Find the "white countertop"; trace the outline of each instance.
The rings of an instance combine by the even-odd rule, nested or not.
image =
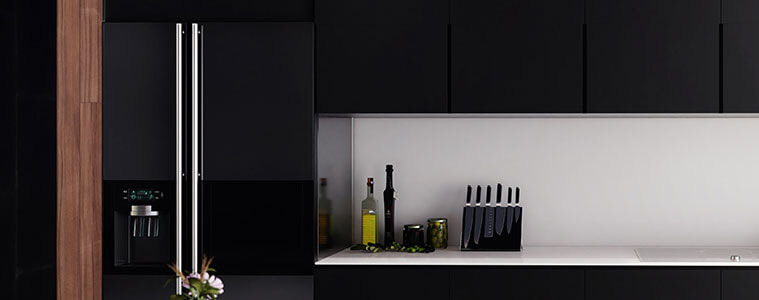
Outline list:
[[[368,253],[346,249],[316,262],[317,266],[374,265],[418,265],[441,266],[722,266],[745,267],[759,267],[759,260],[754,257],[747,257],[744,252],[736,252],[742,255],[742,262],[733,262],[727,257],[718,261],[706,259],[701,261],[697,257],[679,258],[648,259],[640,260],[636,251],[636,247],[526,247],[520,252],[488,252],[460,251],[455,246],[447,249],[438,249],[432,253],[406,253],[390,252]],[[745,247],[725,248],[701,247],[697,249],[715,250],[720,253],[724,252],[730,253],[729,249],[750,249]],[[682,248],[662,247],[660,252],[677,253],[681,250],[691,250],[696,248]],[[652,247],[642,247],[647,250]],[[689,253],[694,251],[684,251]]]

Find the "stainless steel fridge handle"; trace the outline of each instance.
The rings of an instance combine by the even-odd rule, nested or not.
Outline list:
[[[176,111],[176,147],[175,151],[176,157],[176,164],[175,185],[176,189],[175,194],[176,208],[175,212],[176,226],[176,264],[178,270],[182,270],[182,182],[183,178],[182,169],[182,164],[183,160],[182,153],[183,142],[182,138],[183,110],[182,104],[183,94],[182,80],[183,76],[182,63],[182,46],[183,28],[181,23],[176,23],[175,45],[176,51],[176,101],[175,105]],[[182,294],[182,282],[180,278],[176,278],[176,294]]]
[[[198,272],[198,203],[198,186],[200,175],[198,168],[199,166],[198,152],[199,136],[198,124],[199,110],[199,80],[198,75],[199,55],[198,51],[200,34],[200,29],[198,23],[193,23],[192,26],[192,115],[192,147],[191,180],[192,200],[191,204],[192,208],[191,215],[191,244],[192,272]]]

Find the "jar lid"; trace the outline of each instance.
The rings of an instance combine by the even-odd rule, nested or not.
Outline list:
[[[403,228],[404,230],[411,229],[423,229],[423,225],[417,224],[406,224],[408,225],[404,225]]]
[[[426,221],[430,222],[434,222],[445,223],[447,222],[447,218],[431,218]]]

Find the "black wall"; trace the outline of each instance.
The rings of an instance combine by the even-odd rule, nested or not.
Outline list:
[[[55,267],[56,241],[56,85],[56,0],[0,0],[0,212],[0,279],[3,283],[3,296],[9,295],[11,299],[54,299],[56,283]]]

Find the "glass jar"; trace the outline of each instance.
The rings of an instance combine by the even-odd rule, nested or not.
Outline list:
[[[448,242],[448,231],[447,218],[432,218],[428,219],[427,238],[427,245],[436,248],[440,248],[444,249],[447,248]]]
[[[419,224],[409,224],[403,226],[403,245],[407,247],[420,246],[424,246],[424,226]]]

